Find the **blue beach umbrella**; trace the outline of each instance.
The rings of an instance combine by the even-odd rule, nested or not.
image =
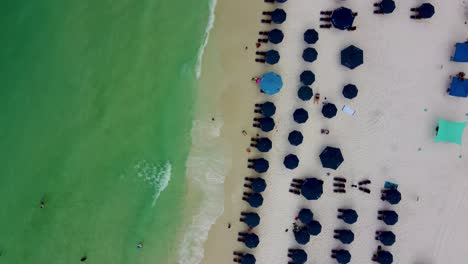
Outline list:
[[[397,223],[399,218],[398,214],[394,211],[387,210],[382,212],[382,221],[387,225],[393,225]]]
[[[390,252],[383,250],[381,250],[377,252],[377,256],[376,259],[379,264],[392,264],[393,262],[393,256]]]
[[[309,44],[314,44],[318,41],[319,37],[319,36],[318,32],[314,29],[309,29],[305,31],[304,36],[304,41]]]
[[[342,65],[347,67],[350,69],[354,69],[364,63],[363,50],[353,45],[351,45],[341,51],[341,63]]]
[[[394,1],[392,0],[382,0],[382,1],[379,6],[380,6],[381,11],[385,14],[389,14],[393,12],[395,10],[396,6]]]
[[[358,215],[356,211],[352,209],[346,209],[341,212],[341,218],[345,223],[349,224],[353,224],[357,221],[358,217]]]
[[[429,3],[424,3],[418,8],[418,12],[421,17],[424,18],[431,18],[435,13],[435,9],[433,5]]]
[[[301,194],[308,200],[316,200],[320,198],[323,192],[323,181],[316,178],[307,178],[305,182],[301,185]]]
[[[303,264],[307,261],[308,257],[307,253],[304,250],[300,249],[295,249],[290,256],[294,263],[295,264]]]
[[[263,198],[261,194],[257,193],[251,193],[247,199],[247,201],[251,207],[256,208],[260,207],[263,203]]]
[[[255,159],[251,162],[253,162],[253,169],[258,173],[263,173],[267,171],[269,167],[269,163],[266,159],[262,158],[258,158],[260,159]]]
[[[300,228],[299,230],[295,231],[294,232],[295,239],[297,243],[303,245],[307,244],[310,240],[310,235],[307,230],[307,228]]]
[[[274,115],[276,111],[276,106],[271,102],[266,102],[262,104],[261,103],[260,109],[261,113],[266,117],[270,117]]]
[[[280,3],[284,3],[288,1],[286,0],[276,0],[276,2]]]
[[[337,109],[335,105],[331,103],[328,103],[324,104],[321,111],[324,117],[329,118],[333,118],[337,113]]]
[[[352,99],[356,97],[358,93],[358,91],[357,87],[353,84],[348,84],[344,86],[342,93],[345,98]]]
[[[263,192],[266,188],[267,185],[265,180],[262,178],[255,178],[251,180],[251,182],[252,190],[257,193]]]
[[[308,47],[303,51],[303,55],[302,56],[304,60],[304,61],[309,62],[314,62],[317,58],[318,54],[317,52],[314,48]]]
[[[303,85],[303,86],[300,87],[298,91],[298,96],[301,100],[305,101],[309,101],[312,97],[313,96],[313,92],[311,88],[308,86]]]
[[[270,50],[265,53],[265,62],[271,65],[273,65],[279,62],[280,56],[279,52],[275,50]]]
[[[388,189],[390,190],[386,190],[386,191],[384,194],[384,200],[393,205],[398,204],[401,200],[401,193],[396,189]]]
[[[299,160],[297,156],[293,154],[289,154],[284,158],[284,162],[283,163],[285,167],[292,170],[293,169],[297,168],[299,164]]]
[[[303,71],[300,76],[300,81],[305,85],[312,85],[315,80],[315,74],[312,72],[308,70],[304,71]]]
[[[251,212],[253,213],[248,213],[244,214],[243,219],[242,221],[248,225],[249,227],[253,228],[259,225],[260,221],[260,219],[259,214]]]
[[[273,23],[277,24],[281,24],[285,21],[287,16],[286,12],[282,9],[276,8],[271,14],[271,19]]]
[[[308,113],[305,109],[301,108],[297,109],[296,109],[293,114],[294,121],[300,124],[305,123],[308,119]]]
[[[255,147],[261,152],[266,152],[270,151],[272,147],[272,143],[270,139],[268,138],[261,138],[256,142]]]
[[[283,85],[283,83],[281,78],[282,77],[277,74],[273,72],[269,72],[265,74],[261,77],[260,83],[260,87],[262,91],[268,95],[272,95],[278,93],[281,89]]]
[[[273,130],[275,126],[275,124],[274,120],[270,117],[259,118],[259,125],[260,129],[264,132],[268,132]]]
[[[322,152],[319,156],[323,167],[336,170],[342,163],[344,160],[340,149],[338,148],[331,147],[327,146]]]
[[[291,145],[296,146],[300,145],[303,141],[303,137],[302,133],[296,130],[295,130],[291,132],[290,132],[288,136],[288,140]]]
[[[282,42],[284,38],[284,35],[282,31],[278,29],[272,29],[268,34],[268,38],[269,42],[273,43],[274,44],[278,44]]]
[[[353,242],[354,240],[354,234],[351,230],[343,229],[341,230],[335,230],[336,233],[335,238],[342,242],[344,244],[349,244]]]
[[[313,220],[313,214],[311,210],[306,208],[304,208],[299,211],[298,218],[303,224],[307,224]]]
[[[248,233],[244,238],[245,239],[244,244],[249,248],[256,248],[260,242],[258,236],[256,234],[252,233]]]
[[[241,259],[241,264],[254,264],[256,263],[256,259],[254,255],[250,254],[244,254]]]
[[[320,234],[322,230],[322,226],[321,226],[320,222],[313,220],[307,224],[307,228],[310,235],[316,236]]]
[[[340,249],[341,250],[336,250],[334,255],[336,260],[339,264],[346,264],[350,262],[351,260],[351,255],[348,250]]]
[[[353,25],[354,20],[354,16],[352,10],[349,9],[344,7],[337,8],[339,9],[334,10],[331,17],[331,21],[334,27],[341,30],[345,30],[349,28]]]
[[[394,244],[396,240],[396,237],[394,233],[390,231],[381,231],[377,237],[380,242],[384,245],[386,246],[390,246]]]

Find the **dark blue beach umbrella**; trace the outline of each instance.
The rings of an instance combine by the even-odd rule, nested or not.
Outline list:
[[[349,9],[344,7],[337,8],[339,9],[334,10],[331,17],[331,21],[334,27],[341,30],[345,30],[349,28],[353,25],[354,20],[354,16],[352,10]]]
[[[318,41],[319,37],[319,36],[318,32],[314,29],[309,29],[305,31],[304,36],[304,41],[309,44],[314,44]]]
[[[350,230],[344,229],[342,230],[338,230],[337,233],[336,231],[337,235],[336,239],[340,240],[343,244],[349,244],[353,242],[354,240],[354,233]]]
[[[254,264],[256,263],[256,259],[254,255],[250,254],[244,254],[241,259],[241,264]]]
[[[293,169],[297,168],[299,164],[299,160],[297,156],[293,154],[288,154],[284,159],[283,163],[285,167],[292,170]]]
[[[320,222],[313,220],[307,224],[307,228],[310,235],[316,236],[320,234],[322,230],[322,226],[321,226]]]
[[[424,3],[418,8],[418,12],[421,17],[424,18],[431,18],[435,13],[435,9],[433,5],[429,3]]]
[[[271,65],[273,65],[279,62],[280,56],[279,52],[275,50],[270,50],[265,53],[265,62]]]
[[[299,230],[294,232],[295,239],[297,243],[303,245],[307,244],[310,240],[310,235],[307,230],[307,228],[300,228]]]
[[[351,259],[351,255],[348,250],[340,249],[335,252],[335,257],[336,261],[340,264],[345,264],[349,263]]]
[[[323,181],[316,178],[307,178],[305,182],[301,185],[301,194],[308,200],[316,200],[320,198],[323,192]]]
[[[286,19],[286,12],[282,9],[276,8],[271,14],[271,19],[273,23],[278,24],[282,24]]]
[[[253,162],[253,169],[258,173],[263,173],[267,171],[269,167],[269,163],[266,159],[262,158],[258,159],[254,159]]]
[[[288,0],[276,0],[276,2],[280,3],[284,3]]]
[[[262,178],[255,178],[251,180],[251,187],[254,192],[258,193],[263,192],[266,188],[267,185],[265,180]]]
[[[396,240],[396,237],[394,233],[390,231],[381,231],[377,237],[380,242],[384,245],[386,246],[390,246],[394,244]]]
[[[344,160],[340,149],[338,148],[331,147],[327,146],[322,152],[319,156],[323,167],[336,170],[341,164]]]
[[[306,208],[304,208],[299,211],[298,218],[303,224],[307,224],[313,220],[313,214],[311,210]]]
[[[393,12],[395,10],[396,6],[394,1],[392,0],[382,0],[381,4],[380,2],[380,7],[381,11],[385,14],[389,14]]]
[[[290,256],[294,263],[295,264],[303,264],[307,261],[308,257],[307,253],[303,250],[301,249],[297,249],[292,252],[291,256]]]
[[[273,130],[275,126],[275,124],[274,120],[270,117],[263,117],[265,118],[260,118],[259,123],[260,129],[264,132],[268,132]]]
[[[298,91],[298,96],[301,100],[305,101],[309,101],[312,97],[313,96],[313,92],[311,88],[308,86],[303,85],[303,86],[300,87]]]
[[[383,250],[381,250],[377,252],[377,258],[376,258],[378,263],[381,264],[392,264],[393,262],[393,256],[390,252]]]
[[[278,44],[282,42],[284,38],[284,35],[282,31],[278,29],[272,29],[268,34],[268,38],[269,42],[273,43],[274,44]]]
[[[266,117],[270,117],[274,115],[276,111],[276,106],[271,102],[266,102],[262,104],[261,105],[260,110],[262,114]]]
[[[317,58],[318,54],[317,52],[314,48],[308,47],[303,51],[303,55],[302,56],[304,60],[304,61],[309,62],[314,62]]]
[[[327,103],[323,105],[322,109],[322,113],[324,117],[329,118],[333,118],[337,113],[337,109],[335,105],[331,103]]]
[[[263,198],[261,194],[257,193],[253,193],[251,194],[250,194],[247,200],[247,201],[251,207],[256,208],[260,207],[263,203]]]
[[[260,138],[255,145],[257,149],[261,152],[266,152],[270,151],[272,147],[272,143],[270,139],[268,138]]]
[[[301,108],[297,109],[296,109],[293,114],[294,121],[300,124],[305,123],[308,119],[308,113],[305,109]]]
[[[389,189],[391,190],[386,190],[385,194],[384,195],[384,199],[388,202],[393,205],[398,204],[401,200],[401,194],[398,190],[394,189]]]
[[[356,211],[352,209],[346,209],[341,213],[342,215],[341,219],[348,224],[352,224],[356,222],[358,218],[358,215]]]
[[[353,45],[351,45],[341,51],[341,63],[342,65],[347,67],[350,69],[354,69],[362,64],[363,64],[364,60],[363,54],[363,50]]]
[[[382,220],[385,224],[389,225],[393,225],[397,223],[399,218],[398,214],[394,211],[393,211],[387,210],[389,211],[383,211],[382,216]]]
[[[253,228],[259,225],[260,221],[260,218],[258,214],[253,212],[251,213],[247,213],[244,215],[244,219],[243,222],[245,222],[249,227]]]
[[[315,80],[315,74],[312,72],[308,70],[304,71],[303,71],[300,76],[300,81],[305,85],[312,85]]]
[[[288,140],[290,144],[296,146],[300,145],[303,141],[303,137],[302,133],[296,130],[295,130],[291,132],[290,132],[288,136]]]
[[[245,239],[244,244],[245,242],[246,247],[251,248],[255,248],[257,247],[259,243],[259,239],[257,235],[253,233],[249,233],[243,238]]]
[[[344,86],[342,93],[345,98],[352,99],[356,97],[358,93],[358,91],[357,87],[353,84],[348,84]]]

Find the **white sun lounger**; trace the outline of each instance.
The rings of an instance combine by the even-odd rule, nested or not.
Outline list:
[[[354,115],[356,111],[350,107],[345,105],[344,107],[343,105],[342,111],[347,114],[351,116],[353,116]]]

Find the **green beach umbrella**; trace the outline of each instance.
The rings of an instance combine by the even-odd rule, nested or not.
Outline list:
[[[467,125],[467,122],[456,122],[448,121],[443,119],[439,119],[438,124],[438,130],[437,135],[435,139],[435,142],[445,142],[454,143],[460,145],[462,145],[462,140],[465,126]]]

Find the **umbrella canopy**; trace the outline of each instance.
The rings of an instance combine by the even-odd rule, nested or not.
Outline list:
[[[323,192],[323,181],[316,178],[307,178],[305,182],[301,185],[301,194],[308,200],[316,200],[320,198]]]
[[[421,17],[424,18],[431,18],[435,13],[435,9],[433,5],[429,3],[424,3],[418,8],[418,12]]]
[[[272,29],[268,34],[268,38],[269,42],[273,43],[274,44],[278,44],[282,42],[284,38],[284,35],[282,31],[278,29]]]
[[[341,213],[342,215],[341,219],[346,223],[348,224],[352,224],[356,222],[358,218],[358,215],[356,211],[352,209],[346,209]]]
[[[294,232],[294,234],[296,242],[302,245],[303,245],[307,244],[310,240],[310,235],[307,230],[307,228],[300,228],[299,230]]]
[[[257,193],[253,193],[251,194],[250,194],[247,200],[247,201],[251,207],[257,208],[261,206],[263,203],[263,198],[261,194]]]
[[[303,264],[307,261],[308,257],[307,253],[303,250],[301,249],[297,249],[293,251],[290,257],[292,257],[291,258],[295,264]]]
[[[260,242],[258,236],[256,234],[252,233],[248,233],[244,238],[245,239],[244,244],[249,248],[256,248]]]
[[[467,124],[467,122],[456,122],[448,121],[443,119],[439,119],[438,122],[438,130],[437,135],[435,139],[435,142],[445,142],[454,143],[462,146],[462,142],[464,130]]]
[[[331,147],[327,146],[322,152],[319,156],[323,167],[332,169],[336,170],[341,164],[344,160],[340,149],[338,148]]]
[[[324,117],[329,118],[333,118],[337,113],[337,109],[335,105],[331,103],[327,103],[323,105],[322,109],[322,113]]]
[[[344,7],[337,8],[339,9],[334,10],[332,14],[331,21],[334,27],[341,30],[345,30],[349,28],[353,25],[354,20],[354,16],[352,10]]]
[[[363,50],[353,45],[351,45],[341,51],[341,63],[342,65],[347,67],[350,69],[354,69],[364,63]]]
[[[301,100],[305,101],[309,101],[312,97],[313,96],[313,92],[311,88],[308,86],[303,85],[303,86],[300,87],[298,91],[298,96]]]
[[[244,254],[241,259],[241,264],[254,264],[256,263],[256,259],[254,255],[250,254]]]
[[[351,259],[351,255],[348,250],[340,249],[341,250],[336,250],[335,254],[335,258],[338,263],[341,264],[345,264],[349,263]]]
[[[276,111],[276,106],[271,102],[266,102],[262,104],[261,103],[260,109],[261,113],[266,117],[270,117],[274,115]]]
[[[381,250],[377,252],[377,262],[380,264],[389,264],[393,263],[393,256],[390,252],[383,250]]]
[[[302,133],[296,130],[295,130],[291,132],[290,132],[288,136],[288,140],[291,145],[296,146],[300,145],[303,141],[303,137]]]
[[[279,62],[280,56],[279,52],[275,50],[270,50],[265,53],[265,62],[271,65],[273,65]]]
[[[309,29],[305,31],[304,36],[304,41],[309,44],[314,44],[318,41],[319,37],[319,36],[318,32],[314,29]]]
[[[305,109],[301,108],[297,109],[296,109],[293,114],[293,119],[294,117],[295,122],[300,123],[298,124],[305,123],[308,119],[308,113]]]
[[[354,234],[351,230],[347,230],[345,229],[343,230],[338,230],[337,234],[337,238],[335,238],[339,240],[344,244],[349,244],[353,242],[354,240]]]
[[[259,118],[259,125],[260,129],[264,132],[268,132],[274,129],[275,125],[275,124],[274,120],[270,117]]]
[[[384,195],[384,200],[385,200],[391,204],[394,205],[394,204],[398,204],[401,200],[401,193],[396,189],[395,189],[386,190],[386,191]]]
[[[386,246],[390,246],[394,244],[396,240],[396,237],[394,233],[390,231],[382,231],[384,232],[380,232],[379,236],[378,234],[378,239],[382,244]]]
[[[358,93],[358,91],[357,87],[353,84],[348,84],[344,86],[342,93],[345,98],[352,99],[356,97]]]
[[[276,0],[276,2],[280,3],[284,3],[288,0]]]
[[[393,12],[395,10],[396,6],[394,1],[392,0],[382,0],[381,4],[380,2],[380,7],[381,11],[385,14],[389,14]]]
[[[304,208],[299,211],[298,218],[303,224],[307,224],[313,220],[313,214],[311,210],[306,208]]]
[[[267,171],[269,167],[269,163],[266,159],[262,158],[258,159],[254,159],[253,162],[253,169],[258,173],[263,173]]]
[[[318,54],[317,52],[314,48],[308,47],[303,51],[303,55],[302,56],[304,60],[304,61],[309,62],[314,62],[317,58]]]
[[[268,138],[260,138],[255,145],[257,149],[261,152],[268,152],[272,147],[272,143],[270,139]]]
[[[278,93],[281,89],[283,85],[282,79],[281,76],[273,72],[268,72],[263,75],[260,81],[260,87],[263,92],[268,95],[272,95]]]
[[[255,178],[251,180],[251,182],[252,190],[257,193],[263,192],[266,188],[267,185],[265,180],[262,178]]]
[[[382,214],[382,220],[385,224],[389,225],[393,225],[397,223],[399,218],[398,214],[394,211],[384,211]]]
[[[293,154],[288,154],[284,159],[283,163],[285,167],[289,169],[293,169],[297,168],[299,164],[299,160],[297,156]]]
[[[317,221],[313,220],[307,224],[307,228],[310,235],[316,236],[320,234],[322,229],[322,227],[320,223]]]
[[[312,72],[308,70],[304,71],[303,71],[300,76],[300,81],[305,85],[311,85],[315,80],[315,74]]]
[[[253,228],[259,225],[260,221],[260,218],[258,214],[253,212],[251,213],[246,213],[244,216],[244,220],[243,220],[249,227]]]
[[[286,19],[286,12],[282,9],[278,9],[280,8],[276,9],[271,13],[271,19],[273,23],[278,24],[282,24]]]

